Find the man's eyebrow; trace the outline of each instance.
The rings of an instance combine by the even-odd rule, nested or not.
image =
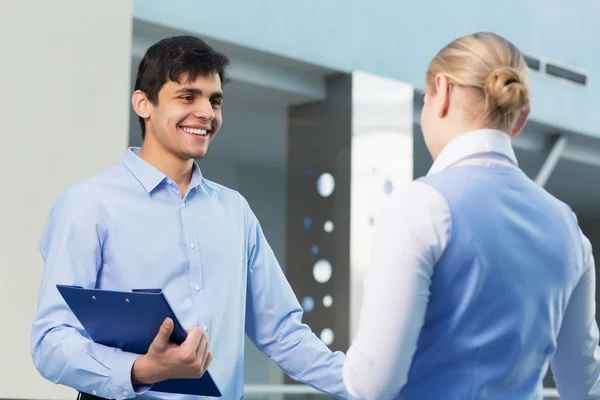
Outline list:
[[[176,91],[176,95],[186,94],[191,95],[201,95],[203,94],[202,90],[196,88],[190,87],[185,87]],[[219,91],[217,91],[211,95],[211,98],[223,98],[224,96],[223,92]]]
[[[202,91],[200,89],[188,87],[184,87],[176,91],[176,94],[188,94],[201,95],[202,93]]]

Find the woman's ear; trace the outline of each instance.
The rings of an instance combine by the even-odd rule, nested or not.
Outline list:
[[[511,137],[516,137],[521,132],[525,125],[528,119],[531,110],[530,106],[525,107],[520,113],[514,128],[513,129],[511,133]]]
[[[448,110],[450,105],[450,99],[452,87],[448,78],[443,74],[438,74],[435,79],[436,93],[436,107],[435,111],[439,118],[444,118],[448,114]]]

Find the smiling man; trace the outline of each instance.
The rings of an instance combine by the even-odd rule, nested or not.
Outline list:
[[[222,123],[223,81],[228,59],[197,38],[182,36],[165,39],[149,48],[139,67],[132,104],[140,119],[143,141],[141,148],[128,148],[121,164],[68,188],[53,207],[39,246],[45,263],[37,313],[33,325],[31,347],[35,366],[47,380],[75,388],[85,398],[122,399],[136,397],[182,399],[187,397],[166,395],[152,391],[152,385],[165,379],[199,377],[209,368],[225,399],[243,399],[244,333],[272,360],[293,378],[335,396],[349,398],[342,381],[343,353],[332,353],[301,321],[302,311],[247,201],[238,193],[206,179],[194,160],[205,156]],[[133,354],[100,345],[91,341],[56,289],[56,283],[114,290],[130,290],[138,288],[162,288],[182,325],[190,332],[181,347],[168,342],[173,321],[165,320],[147,354]]]

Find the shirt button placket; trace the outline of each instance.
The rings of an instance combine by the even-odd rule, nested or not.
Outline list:
[[[196,252],[192,252],[190,259],[193,261],[190,264],[193,269],[196,263],[194,262],[197,258],[197,254],[194,253]],[[189,244],[189,246],[192,250],[196,250],[197,246],[195,242],[191,241]],[[198,292],[202,289],[201,288],[200,284],[195,284],[193,287],[194,291]],[[185,199],[182,201],[182,205],[181,205],[183,209],[186,209],[187,205]],[[192,275],[197,275],[193,273],[192,273]]]

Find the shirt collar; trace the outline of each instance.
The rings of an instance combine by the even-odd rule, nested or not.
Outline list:
[[[512,145],[510,137],[505,133],[501,131],[492,129],[482,129],[463,134],[457,137],[447,144],[438,156],[427,175],[438,173],[464,159],[479,155],[492,153],[504,156],[514,165],[519,166]]]
[[[166,175],[137,155],[141,149],[138,147],[129,147],[123,159],[123,164],[136,178],[144,187],[148,193],[150,193],[163,182],[169,179]],[[204,179],[197,163],[194,161],[191,181],[189,186],[189,190],[201,185],[204,184],[209,188],[216,191],[217,187],[211,184]]]

